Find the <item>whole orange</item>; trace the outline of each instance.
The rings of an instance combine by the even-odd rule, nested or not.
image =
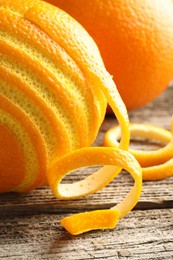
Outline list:
[[[168,85],[169,81],[173,78],[173,0],[167,0],[92,0],[46,0],[49,2],[58,6],[66,11],[84,26],[96,42],[99,48],[106,67],[109,72],[113,77],[119,91],[128,109],[133,109],[142,106],[156,98]]]

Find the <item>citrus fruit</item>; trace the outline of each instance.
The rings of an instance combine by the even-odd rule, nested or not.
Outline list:
[[[63,9],[80,22],[93,38],[98,46],[107,70],[112,75],[121,96],[128,109],[133,109],[144,105],[156,98],[168,85],[173,76],[173,0],[160,1],[156,0],[145,0],[141,1],[133,0],[101,0],[46,0],[49,2]]]
[[[64,199],[71,199],[85,196],[102,188],[110,182],[124,168],[131,173],[135,181],[134,186],[127,196],[112,210],[107,210],[82,215],[82,219],[90,217],[91,221],[85,226],[78,226],[70,217],[64,225],[69,231],[73,225],[72,234],[80,233],[91,229],[111,227],[115,226],[118,219],[128,213],[136,204],[140,195],[142,183],[141,169],[138,163],[132,155],[126,151],[129,144],[128,115],[124,104],[110,75],[106,70],[96,44],[82,26],[65,12],[45,2],[38,0],[24,0],[21,5],[21,0],[0,0],[0,7],[0,133],[1,138],[0,157],[0,192],[23,192],[31,190],[47,183],[57,197]],[[94,141],[105,116],[107,102],[110,104],[120,124],[123,134],[119,148],[90,147]],[[60,184],[63,177],[72,170],[80,167],[93,165],[93,163],[103,166],[100,170],[90,175],[86,179],[74,183]],[[111,223],[100,221],[106,213]],[[94,219],[99,215],[100,220],[96,225]]]

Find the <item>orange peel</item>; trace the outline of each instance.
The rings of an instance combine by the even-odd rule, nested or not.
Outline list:
[[[135,206],[139,199],[142,187],[142,179],[140,166],[133,156],[128,152],[118,148],[104,147],[90,147],[86,148],[82,148],[71,152],[54,161],[51,165],[48,172],[49,184],[56,197],[63,199],[79,198],[92,193],[106,186],[115,177],[115,165],[126,170],[131,174],[135,181],[134,185],[131,190],[121,202],[109,210],[101,210],[78,214],[62,219],[61,223],[71,234],[76,235],[91,230],[95,229],[114,228],[118,219],[123,217]],[[84,179],[74,183],[66,184],[61,184],[62,179],[70,172],[82,167],[92,166],[93,165],[107,165],[95,172]]]
[[[171,127],[171,131],[155,126],[148,124],[130,124],[129,129],[132,137],[139,137],[146,138],[152,140],[158,141],[165,145],[164,147],[157,150],[148,151],[140,150],[128,149],[135,157],[138,161],[142,168],[143,180],[158,180],[173,176],[173,121],[172,119]],[[104,145],[109,146],[118,146],[118,140],[121,135],[121,130],[118,126],[110,129],[106,132],[104,140]]]
[[[43,185],[48,182],[55,196],[62,199],[72,199],[85,196],[103,188],[119,174],[123,168],[129,171],[135,179],[135,185],[124,200],[110,210],[95,211],[63,219],[62,224],[73,229],[72,233],[80,233],[91,229],[111,227],[115,226],[117,220],[127,214],[136,204],[139,198],[141,190],[141,169],[133,156],[127,152],[130,138],[128,114],[125,106],[110,75],[106,70],[98,49],[93,40],[79,23],[63,11],[43,1],[37,0],[24,0],[21,5],[21,0],[0,0],[0,88],[0,111],[4,121],[0,120],[4,126],[0,128],[0,133],[10,138],[9,149],[18,155],[18,161],[12,157],[14,167],[12,171],[8,173],[8,179],[12,184],[3,181],[10,161],[5,164],[1,159],[0,192],[24,192]],[[122,137],[118,148],[89,147],[94,141],[105,116],[107,103],[111,106],[120,125],[122,132]],[[89,176],[84,180],[76,183],[65,185],[59,183],[66,173],[82,166],[90,166],[95,164],[106,165],[98,171]],[[13,183],[13,176],[17,176],[20,162],[24,169],[16,179]],[[76,218],[81,223],[78,231],[74,222]],[[4,147],[0,150],[7,154],[9,150]],[[15,108],[10,110],[11,106]],[[3,146],[7,145],[6,141]]]

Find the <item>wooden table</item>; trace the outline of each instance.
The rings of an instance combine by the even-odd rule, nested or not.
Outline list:
[[[173,177],[159,181],[145,181],[143,184],[143,191],[139,202],[133,211],[123,219],[119,221],[115,230],[94,231],[77,236],[72,236],[65,231],[59,224],[60,219],[72,213],[87,211],[94,209],[105,208],[109,208],[119,202],[124,195],[128,192],[129,188],[133,183],[128,173],[123,172],[114,181],[101,191],[82,199],[73,201],[60,201],[55,198],[48,187],[44,187],[31,192],[27,194],[0,194],[0,259],[67,259],[71,260],[96,259],[107,259],[111,260],[122,259],[134,259],[132,260],[147,259],[168,260],[173,259]],[[156,101],[143,108],[129,112],[130,121],[134,123],[150,123],[170,129],[170,122],[173,111],[173,87],[169,87]],[[101,128],[96,144],[101,145],[105,131],[117,123],[115,117],[108,117],[104,122]],[[149,149],[154,147],[154,143],[145,141],[142,145],[143,149]],[[81,176],[86,175],[86,172],[81,172]],[[77,178],[74,174],[71,179]],[[137,145],[141,145],[140,141]]]

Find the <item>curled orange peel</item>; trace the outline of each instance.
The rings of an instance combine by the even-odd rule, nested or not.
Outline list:
[[[58,159],[54,160],[49,169],[48,174],[49,184],[56,197],[63,199],[72,199],[81,197],[92,193],[101,188],[105,187],[115,176],[115,165],[126,170],[131,174],[135,181],[134,185],[125,198],[118,204],[110,209],[87,212],[77,214],[65,218],[61,220],[61,223],[73,236],[90,230],[97,229],[114,228],[118,220],[123,217],[135,206],[139,199],[142,187],[142,182],[141,167],[133,156],[128,152],[118,148],[106,147],[90,147],[86,148],[82,148],[71,152]],[[61,184],[62,179],[69,173],[81,167],[93,166],[94,165],[107,165],[80,181],[70,184]]]
[[[155,126],[147,124],[130,124],[129,129],[130,129],[131,137],[141,137],[158,141],[166,145],[164,147],[157,150],[149,151],[138,150],[128,149],[135,157],[138,161],[142,168],[142,172],[143,180],[158,180],[173,176],[173,135],[172,137],[173,129],[173,121],[172,119],[171,131]],[[118,125],[117,127],[109,129],[105,135],[104,141],[104,145],[109,146],[115,146],[115,148],[119,144],[117,140],[121,137],[121,130]]]

